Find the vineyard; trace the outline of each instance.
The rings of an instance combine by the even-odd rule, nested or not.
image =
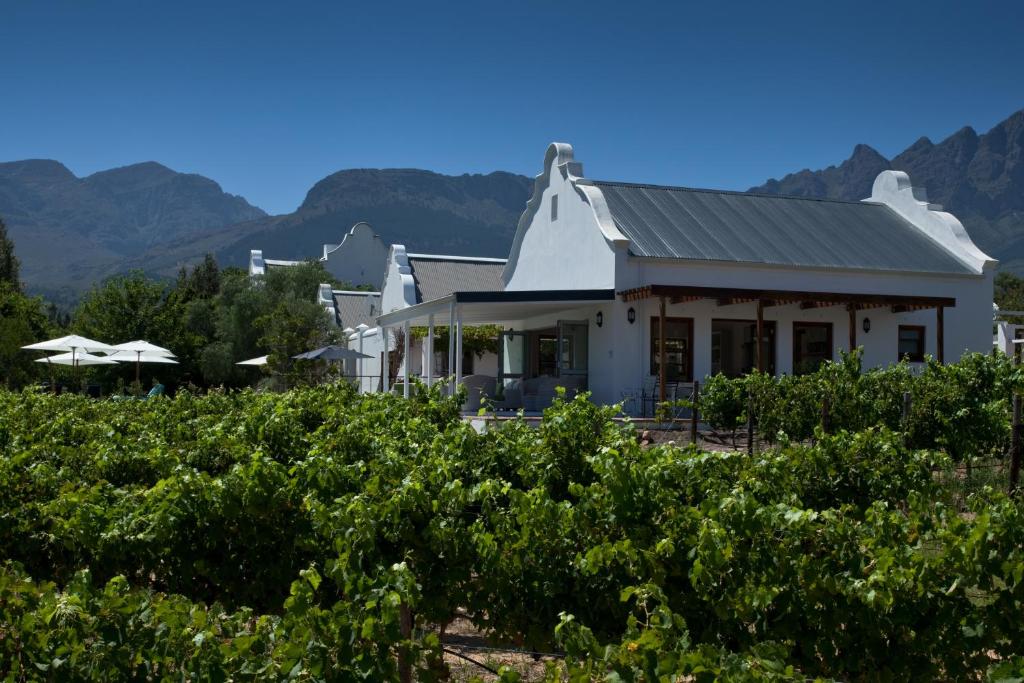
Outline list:
[[[0,392],[0,658],[3,680],[275,681],[450,680],[449,631],[462,620],[496,647],[546,654],[539,676],[551,681],[1022,680],[1024,670],[1024,504],[1009,495],[1006,476],[995,477],[954,500],[948,488],[985,462],[1002,466],[1011,441],[1011,397],[1023,385],[1017,368],[1005,359],[971,355],[956,365],[932,365],[916,373],[903,366],[862,374],[854,356],[802,378],[711,379],[701,395],[702,419],[723,434],[745,425],[750,405],[765,446],[753,453],[638,443],[637,430],[612,407],[594,406],[583,397],[555,402],[538,426],[511,419],[480,433],[460,417],[459,400],[425,388],[412,398],[355,394],[344,384],[269,394],[242,392],[146,401],[97,401],[77,396]],[[830,405],[829,430],[820,427],[822,399]],[[521,679],[513,666],[497,672],[505,682]],[[491,681],[495,675],[478,666],[473,673]]]

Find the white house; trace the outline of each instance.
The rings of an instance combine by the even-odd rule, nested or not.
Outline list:
[[[995,261],[976,248],[959,220],[927,200],[903,172],[885,171],[876,178],[871,196],[858,203],[586,179],[570,145],[557,143],[550,145],[496,288],[453,286],[448,294],[437,290],[414,298],[403,288],[403,307],[388,304],[393,292],[384,291],[378,326],[389,330],[453,319],[457,327],[487,323],[503,325],[501,364],[497,369],[498,393],[509,407],[543,408],[555,385],[591,390],[595,401],[616,402],[643,391],[664,399],[677,387],[719,372],[735,375],[757,368],[774,373],[803,372],[851,347],[862,347],[865,366],[882,366],[906,357],[918,362],[929,354],[942,361],[969,351],[989,352],[992,345],[991,307]],[[457,359],[461,334],[454,334],[449,353]]]
[[[501,277],[506,263],[505,259],[428,254],[408,253],[404,245],[392,245],[387,255],[384,280],[381,288],[380,313],[397,311],[450,296],[454,291],[499,291],[503,286]],[[444,350],[432,350],[422,339],[415,338],[411,327],[408,335],[392,334],[387,347],[394,352],[399,341],[403,344],[401,356],[403,360],[398,372],[426,378],[442,377],[452,373],[457,364],[464,376],[477,374],[496,378],[498,370],[497,356],[493,353],[478,354],[460,351],[458,363]],[[382,337],[377,327],[349,334],[349,348],[357,348],[361,335],[364,352],[384,361]],[[442,316],[428,316],[422,325],[427,328],[448,326],[450,321]]]
[[[361,222],[356,224],[344,236],[340,244],[324,244],[322,254],[318,260],[323,263],[327,272],[339,281],[358,286],[363,285],[379,286],[384,276],[384,268],[388,253],[388,247],[368,223]],[[261,250],[251,250],[250,254],[249,273],[251,277],[265,275],[267,268],[296,266],[304,261],[265,259]]]

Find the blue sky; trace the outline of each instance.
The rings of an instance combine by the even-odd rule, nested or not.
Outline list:
[[[153,159],[181,171],[203,173],[272,213],[292,211],[315,181],[334,171],[354,167],[415,167],[456,174],[506,170],[534,176],[550,140],[570,141],[590,177],[741,190],[787,172],[839,163],[862,141],[891,156],[924,134],[936,141],[967,124],[983,132],[1024,105],[1024,2],[600,2],[265,2],[113,1],[99,3],[11,0],[0,5],[0,159],[58,158],[77,174]]]

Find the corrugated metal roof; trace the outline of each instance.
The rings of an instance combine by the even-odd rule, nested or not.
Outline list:
[[[376,318],[380,313],[380,293],[357,293],[341,291],[333,291],[333,297],[336,320],[339,326],[343,328],[349,327],[354,328],[361,324],[365,324],[369,327],[374,327]]]
[[[504,261],[492,259],[476,261],[463,257],[455,259],[447,259],[443,257],[417,256],[408,259],[417,288],[417,303],[437,299],[451,294],[456,291],[499,291],[503,289],[501,275],[505,265]]]
[[[971,269],[885,205],[866,203],[598,181],[592,182],[602,190],[617,228],[631,241],[631,254],[647,257],[761,263],[800,267],[824,267],[942,273],[972,273]]]

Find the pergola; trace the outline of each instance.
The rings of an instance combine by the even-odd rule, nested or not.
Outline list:
[[[936,312],[937,360],[944,363],[944,308],[956,306],[956,298],[880,294],[748,289],[738,288],[651,284],[618,292],[623,301],[636,301],[652,298],[659,298],[659,400],[664,402],[666,398],[665,374],[666,362],[665,323],[667,301],[675,304],[713,298],[720,306],[753,302],[757,303],[756,332],[758,341],[755,345],[756,365],[759,372],[764,370],[764,362],[761,340],[764,335],[764,308],[772,306],[799,304],[801,309],[845,306],[849,316],[849,347],[851,351],[857,347],[855,316],[858,309],[889,308],[895,313],[934,308]]]
[[[380,315],[377,321],[384,334],[383,374],[386,392],[389,374],[388,329],[401,326],[404,331],[403,355],[405,359],[403,375],[405,397],[409,395],[409,370],[410,332],[412,326],[427,327],[426,346],[426,384],[431,386],[435,378],[433,365],[435,321],[447,316],[449,328],[448,367],[453,368],[456,383],[462,382],[463,332],[465,324],[481,325],[523,320],[540,315],[560,313],[580,306],[615,300],[615,291],[610,289],[591,289],[586,290],[500,291],[458,291],[443,297]]]

